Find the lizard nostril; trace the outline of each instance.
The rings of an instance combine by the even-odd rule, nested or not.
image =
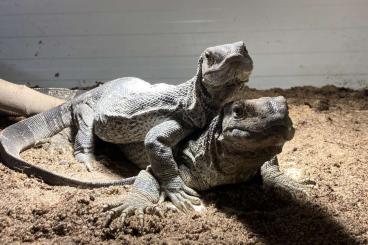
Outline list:
[[[245,54],[246,56],[248,53],[248,51],[243,41],[241,48],[241,53]]]

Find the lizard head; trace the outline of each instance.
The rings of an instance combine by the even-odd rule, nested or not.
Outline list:
[[[251,57],[250,57],[243,41],[233,43],[221,45],[207,48],[202,54],[200,58],[202,76],[202,80],[203,84],[207,87],[217,87],[222,86],[225,84],[230,84],[234,82],[244,82],[248,81],[249,77],[253,68],[253,63]]]
[[[264,97],[256,99],[240,99],[226,104],[223,110],[222,131],[221,135],[223,143],[231,145],[231,147],[251,151],[255,151],[261,149],[270,149],[273,155],[281,152],[283,144],[294,137],[294,129],[292,126],[292,122],[288,114],[288,106],[285,98],[281,96],[277,97]]]

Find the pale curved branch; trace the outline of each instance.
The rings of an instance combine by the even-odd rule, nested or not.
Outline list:
[[[36,114],[47,110],[57,106],[65,102],[63,100],[54,97],[43,94],[32,89],[24,85],[20,85],[14,84],[4,80],[0,79],[0,111],[4,112],[8,112],[21,115],[28,116]]]

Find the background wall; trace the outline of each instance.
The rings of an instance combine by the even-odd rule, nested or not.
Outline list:
[[[249,86],[259,88],[333,84],[357,88],[368,86],[368,0],[244,0],[129,0],[0,0],[0,77],[10,81],[43,86],[66,87],[90,85],[100,80],[105,81],[124,76],[137,76],[150,81],[161,81],[175,83],[185,81],[193,76],[197,58],[204,48],[209,46],[241,40],[245,41],[255,64],[255,69]]]

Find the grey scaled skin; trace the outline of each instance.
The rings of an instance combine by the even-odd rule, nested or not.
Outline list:
[[[285,142],[293,138],[294,132],[291,120],[288,115],[288,109],[285,97],[267,97],[249,100],[243,99],[237,99],[225,105],[220,115],[214,118],[207,128],[191,135],[175,148],[175,158],[179,168],[179,174],[187,186],[194,189],[203,191],[219,185],[233,184],[247,181],[260,172],[265,187],[281,189],[291,194],[304,194],[307,186],[287,178],[279,169],[277,158],[277,154],[281,152]],[[134,213],[138,214],[142,226],[144,213],[153,211],[158,212],[157,204],[164,199],[160,195],[160,186],[149,168],[140,172],[135,181],[132,192],[118,202],[106,206],[105,210],[109,210],[106,226],[120,215],[123,220]],[[142,154],[144,150],[143,142],[120,146],[124,154],[133,162],[142,168],[146,167],[148,153]],[[181,210],[188,211],[193,209],[185,193],[178,203],[182,203]]]
[[[118,144],[128,144],[136,142],[144,142],[154,176],[159,182],[161,188],[177,207],[182,207],[184,201],[193,201],[198,194],[184,183],[173,155],[172,148],[196,129],[204,128],[218,113],[225,100],[247,81],[253,68],[252,61],[243,42],[228,44],[207,48],[200,57],[195,77],[186,82],[178,85],[158,84],[153,85],[138,78],[124,78],[113,80],[82,94],[55,108],[10,126],[2,131],[0,137],[0,153],[4,163],[10,167],[41,178],[47,183],[58,185],[66,185],[90,187],[110,185],[106,182],[85,182],[59,175],[28,163],[20,158],[19,153],[23,150],[50,136],[54,135],[63,129],[69,127],[76,129],[74,148],[75,158],[85,164],[86,168],[91,170],[94,156],[94,140],[95,136],[107,142]],[[113,181],[109,184],[120,184],[132,183],[133,178],[127,180]]]
[[[59,88],[32,88],[35,90],[41,93],[54,97],[68,101],[86,92],[88,90],[77,89]]]

